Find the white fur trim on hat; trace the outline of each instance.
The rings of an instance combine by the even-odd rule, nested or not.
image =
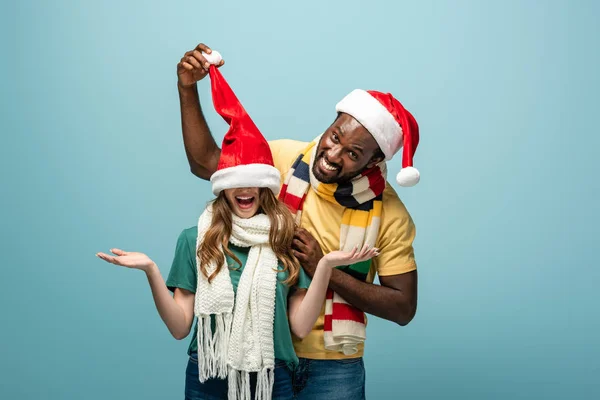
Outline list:
[[[399,185],[405,187],[410,187],[416,185],[420,180],[420,172],[415,168],[410,166],[401,169],[397,175],[396,179]]]
[[[247,164],[245,165],[239,165],[218,170],[211,176],[210,180],[212,184],[212,190],[214,195],[218,195],[222,190],[227,189],[249,187],[265,187],[271,189],[277,197],[280,189],[280,184],[281,176],[279,170],[272,166],[265,164]]]
[[[371,134],[377,142],[385,156],[386,160],[390,160],[393,156],[402,146],[403,142],[402,129],[392,114],[388,111],[386,107],[366,91],[357,88],[341,100],[336,106],[336,111],[346,113],[350,115],[360,122]]]

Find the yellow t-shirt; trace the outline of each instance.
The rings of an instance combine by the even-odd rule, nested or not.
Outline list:
[[[385,276],[401,274],[415,270],[416,266],[412,244],[415,236],[415,226],[407,210],[392,187],[388,183],[383,193],[381,223],[376,245],[381,254],[373,260],[371,271],[368,275],[367,281],[372,283],[376,272],[379,276]],[[315,237],[325,254],[339,249],[340,235],[340,228],[344,207],[321,199],[313,190],[309,190],[305,200],[300,224]],[[324,346],[323,333],[324,307],[311,333],[302,340],[294,336],[294,346],[298,357],[313,359],[338,359],[362,357],[365,345],[359,345],[359,353],[351,356],[346,356],[340,352],[326,350]],[[284,139],[269,142],[273,157],[275,167],[280,171],[282,183],[294,160],[309,143]]]

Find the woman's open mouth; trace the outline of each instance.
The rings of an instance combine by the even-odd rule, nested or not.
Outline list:
[[[252,196],[236,196],[235,198],[238,206],[239,208],[244,210],[252,208],[253,204],[254,204],[255,198]]]

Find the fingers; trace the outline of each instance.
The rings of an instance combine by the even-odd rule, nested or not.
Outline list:
[[[299,242],[305,243],[306,239],[305,233],[304,229],[298,227],[295,229],[294,236],[294,240],[301,241]]]
[[[211,50],[207,46],[200,44],[193,50],[186,52],[178,64],[178,70],[183,70],[196,72],[200,72],[205,75],[209,70],[210,65],[206,59],[202,54],[202,50],[206,53],[210,54]]]
[[[204,73],[208,71],[209,67],[208,62],[200,55],[195,57],[193,52],[190,53],[186,53],[181,59],[178,65],[178,69],[182,68],[189,71],[201,71]]]
[[[210,65],[202,55],[201,53],[203,52],[207,54],[211,54],[212,53],[212,49],[206,45],[202,43],[200,43],[193,52],[194,53],[194,57],[198,59],[204,69],[208,72]],[[218,66],[217,64],[217,67],[221,67],[224,63],[223,59]]]
[[[204,78],[208,73],[210,69],[210,65],[205,56],[212,53],[212,49],[203,43],[199,43],[193,50],[186,52],[177,65],[177,72],[180,77],[179,84],[183,87],[187,87],[196,82]],[[215,67],[219,68],[224,65],[224,60],[220,60],[222,61]]]
[[[304,254],[308,253],[308,247],[305,243],[300,240],[296,238],[294,238],[292,242],[292,246],[294,249],[299,251]]]
[[[378,251],[378,249],[374,247],[367,246],[366,249],[364,249],[362,256],[362,258],[367,259],[369,259],[379,254]]]
[[[296,250],[292,250],[293,255],[296,257],[301,264],[305,263],[307,260],[307,258],[305,254],[301,253]]]
[[[347,256],[351,259],[357,254],[358,250],[358,246],[354,246],[349,255]]]
[[[129,253],[125,251],[117,248],[113,248],[109,250],[114,254],[118,256],[123,256],[128,254]]]
[[[295,231],[295,237],[307,245],[311,243],[310,242],[315,240],[313,235],[305,229],[303,228],[297,227]]]
[[[103,253],[97,253],[96,256],[105,261],[116,265],[120,265],[116,257]]]
[[[378,249],[374,248],[373,248],[366,254],[365,259],[370,259],[378,256],[379,254]]]
[[[370,245],[365,244],[364,243],[362,247],[355,246],[356,251],[353,250],[354,252],[353,256],[351,258],[353,261],[361,258],[364,257],[364,256],[368,250],[369,246]]]
[[[358,257],[364,257],[366,255],[370,248],[370,245],[369,245],[365,243],[361,249],[359,254]]]
[[[364,244],[361,249],[357,252],[351,257],[353,261],[364,260],[366,260],[375,257],[379,255],[379,249],[371,246],[367,244]],[[355,249],[357,248],[356,246]]]
[[[202,54],[200,50],[193,50],[189,56],[190,57],[194,60],[195,60],[197,64],[197,68],[202,68],[206,71],[208,71],[210,66],[210,64]]]
[[[183,58],[178,65],[179,68],[182,68],[186,70],[190,71],[194,70],[194,66],[182,60],[184,60]]]
[[[204,58],[200,56],[200,57],[197,56],[193,53],[200,53],[196,51],[192,53],[194,54],[193,55],[189,55],[185,57],[184,56],[185,63],[190,64],[194,67],[198,69],[202,68],[200,58]]]
[[[197,45],[196,50],[199,50],[200,52],[204,52],[208,54],[212,53],[212,50],[206,45],[202,43],[201,43]]]

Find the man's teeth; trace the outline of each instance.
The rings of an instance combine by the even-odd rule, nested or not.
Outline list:
[[[322,164],[324,168],[330,171],[337,171],[338,168],[333,166],[330,164],[323,158],[322,160]]]

